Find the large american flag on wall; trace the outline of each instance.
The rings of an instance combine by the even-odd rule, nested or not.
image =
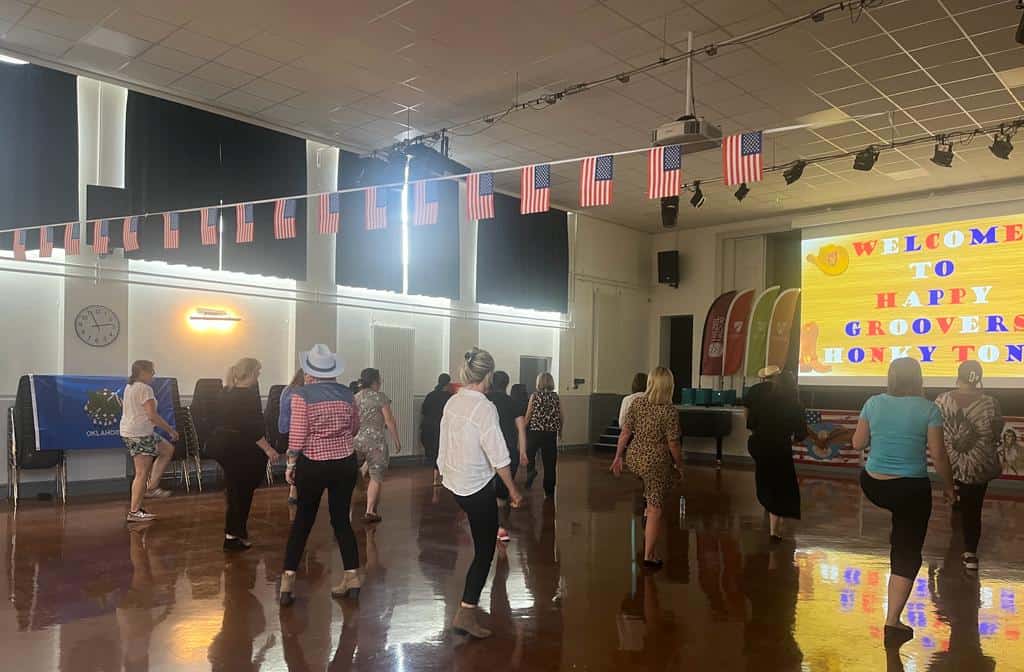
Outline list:
[[[852,446],[852,437],[859,418],[859,411],[816,410],[811,408],[804,413],[809,435],[805,440],[794,445],[794,457],[796,461],[813,464],[825,464],[845,466],[859,465],[861,461],[861,453]]]

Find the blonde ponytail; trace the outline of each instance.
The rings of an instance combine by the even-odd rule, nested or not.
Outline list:
[[[228,370],[224,380],[224,386],[228,389],[237,387],[239,382],[246,379],[257,375],[261,368],[261,364],[258,359],[246,357],[239,360],[232,366]]]
[[[495,363],[491,354],[487,351],[475,347],[464,355],[465,361],[460,371],[460,379],[463,384],[469,385],[485,383],[485,387],[489,387],[495,368]]]

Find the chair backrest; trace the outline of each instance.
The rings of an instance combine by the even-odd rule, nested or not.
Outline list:
[[[221,419],[221,398],[223,390],[223,385],[220,379],[213,378],[197,379],[190,407],[193,422],[202,453]]]
[[[278,453],[285,453],[288,445],[284,445],[284,437],[279,430],[280,399],[285,386],[279,384],[271,386],[268,392],[268,398],[266,408],[264,412],[267,439]]]
[[[48,469],[56,467],[61,460],[64,451],[54,450],[40,451],[36,449],[36,441],[32,400],[31,384],[29,376],[25,375],[20,378],[13,411],[14,436],[16,448],[16,453],[15,457],[17,465],[20,469]]]
[[[187,457],[188,451],[184,431],[182,431],[186,424],[185,412],[187,409],[182,406],[177,379],[173,377],[170,381],[170,392],[175,418],[175,426],[179,434],[179,441],[171,443],[174,447],[174,454],[173,459],[179,460]]]

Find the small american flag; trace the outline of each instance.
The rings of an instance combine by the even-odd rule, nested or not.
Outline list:
[[[93,251],[97,254],[104,255],[109,253],[109,225],[108,220],[94,220],[93,225]]]
[[[328,194],[321,194],[318,199],[319,203],[318,212],[318,232],[321,234],[334,234],[338,233],[340,221],[340,215],[341,193],[330,193]]]
[[[649,150],[648,163],[648,198],[652,199],[678,196],[681,188],[681,163],[682,149],[680,145],[670,145],[661,147],[656,147]]]
[[[383,187],[372,187],[364,190],[365,200],[365,227],[367,231],[387,229],[388,203],[388,196],[387,189]]]
[[[44,226],[40,231],[40,243],[39,256],[42,258],[48,258],[52,256],[54,244],[54,226]]]
[[[743,183],[756,182],[761,181],[763,165],[762,161],[763,139],[762,130],[727,136],[722,142],[723,174],[727,187]]]
[[[494,215],[494,180],[493,173],[475,173],[467,176],[466,180],[467,190],[467,218],[473,221],[485,219],[492,219]]]
[[[296,237],[296,199],[279,199],[275,202],[274,219],[274,233],[275,239],[290,239]]]
[[[254,216],[252,204],[240,204],[236,206],[236,244],[248,243],[252,243],[254,238]]]
[[[14,239],[13,246],[14,258],[18,260],[26,260],[27,234],[27,230],[22,229],[14,232]]]
[[[549,209],[550,201],[550,164],[539,164],[531,166],[523,167],[521,177],[521,214],[527,214],[545,212]]]
[[[72,223],[65,226],[65,254],[72,256],[80,254],[81,249],[80,246],[81,244],[80,223]]]
[[[435,225],[438,221],[439,207],[438,186],[435,180],[427,182],[414,182],[414,215],[412,225],[419,226]]]
[[[580,191],[580,208],[610,205],[612,200],[613,180],[613,156],[601,156],[599,157],[589,157],[583,160],[581,166]]]
[[[178,249],[180,240],[180,217],[179,213],[163,213],[164,231],[164,249]]]
[[[137,251],[139,248],[139,216],[132,216],[130,217],[125,217],[123,221],[123,243],[125,251]]]
[[[205,246],[217,244],[217,235],[219,219],[219,208],[204,208],[200,211],[201,237],[201,244]]]
[[[809,409],[804,412],[808,431],[808,438],[794,446],[794,456],[796,460],[815,464],[838,465],[859,465],[861,458],[861,451],[854,449],[852,445],[852,436],[860,417],[858,411],[826,410]]]

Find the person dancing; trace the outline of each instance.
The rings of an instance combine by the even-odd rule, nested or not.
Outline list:
[[[356,437],[355,448],[359,458],[364,463],[370,479],[367,491],[367,498],[364,523],[379,523],[382,519],[377,510],[384,476],[386,472],[389,460],[388,440],[385,430],[389,434],[398,454],[402,449],[390,398],[381,391],[382,382],[379,369],[367,368],[362,371],[359,380],[360,390],[354,397],[360,416],[359,431]]]
[[[522,498],[511,476],[509,451],[501,430],[497,408],[484,396],[490,387],[495,366],[493,358],[487,351],[476,348],[466,353],[460,376],[463,385],[447,404],[442,418],[438,462],[443,486],[450,491],[467,516],[474,544],[474,558],[468,570],[461,602],[452,623],[453,630],[478,638],[487,638],[493,633],[480,624],[478,605],[481,593],[488,576],[496,547],[498,526],[498,509],[493,478],[496,471],[507,489],[511,505],[518,508]]]
[[[421,408],[421,440],[428,463],[432,464],[433,472],[433,486],[441,486],[440,475],[437,468],[437,458],[440,433],[440,423],[445,405],[452,395],[450,388],[451,378],[447,373],[443,373],[438,376],[437,386],[424,398]]]
[[[285,446],[287,446],[288,436],[290,428],[291,408],[291,400],[294,393],[297,389],[312,381],[311,377],[300,368],[296,372],[288,386],[282,390],[279,402],[278,428]],[[293,484],[289,488],[287,503],[291,505],[297,505],[297,490]]]
[[[518,402],[506,392],[510,381],[508,373],[504,371],[498,371],[493,374],[491,389],[487,396],[497,409],[501,431],[510,453],[510,474],[514,481],[519,466],[528,463],[526,444],[526,403]],[[509,542],[511,538],[508,532],[508,509],[503,509],[503,517],[498,530],[498,541]],[[497,498],[507,505],[508,501],[508,492],[500,478],[497,474],[494,478]],[[518,453],[512,454],[513,446],[518,447]]]
[[[281,606],[287,607],[294,603],[294,586],[298,567],[309,535],[315,522],[324,490],[328,491],[328,501],[331,523],[342,557],[345,571],[342,582],[331,590],[333,597],[358,597],[362,582],[359,572],[360,561],[356,539],[350,521],[351,498],[357,480],[358,468],[354,445],[360,422],[352,391],[334,380],[344,371],[344,364],[326,345],[316,344],[311,350],[300,354],[302,369],[312,380],[294,392],[292,401],[286,481],[298,489],[298,504],[287,542],[279,599]]]
[[[943,418],[943,437],[950,460],[961,514],[964,542],[963,564],[969,571],[977,571],[979,567],[977,552],[981,534],[982,510],[988,483],[1002,474],[1002,464],[998,451],[1004,425],[999,401],[980,391],[983,373],[981,364],[976,361],[966,361],[959,365],[956,390],[943,393],[935,400]]]
[[[866,465],[860,476],[862,490],[870,502],[892,513],[890,566],[891,573],[888,585],[887,613],[884,630],[885,647],[897,648],[913,638],[913,629],[900,620],[922,562],[922,552],[932,508],[932,491],[927,469],[927,457],[931,457],[935,470],[943,480],[948,496],[952,498],[953,484],[950,463],[943,441],[942,418],[938,407],[923,396],[923,378],[920,364],[912,358],[898,358],[891,362],[888,372],[888,392],[868,398],[863,408],[852,441],[853,447],[860,451],[871,448]]]
[[[536,391],[530,397],[526,413],[526,420],[528,431],[528,458],[526,488],[530,488],[537,475],[536,463],[537,453],[540,452],[544,470],[543,485],[546,497],[553,497],[555,492],[558,448],[558,439],[561,435],[564,422],[563,410],[553,377],[549,372],[543,372],[536,378]]]
[[[163,474],[175,451],[172,445],[154,432],[157,427],[166,432],[173,442],[178,440],[178,434],[157,412],[157,402],[151,384],[155,376],[154,363],[148,360],[137,360],[132,364],[130,377],[124,391],[122,404],[123,410],[119,431],[122,440],[133,460],[134,471],[127,522],[143,522],[155,519],[155,515],[143,510],[142,505],[144,497],[160,498],[170,496],[170,492],[158,487]]]
[[[616,476],[621,475],[623,468],[623,455],[629,445],[625,461],[630,471],[642,480],[646,504],[643,565],[658,570],[664,562],[656,557],[656,543],[661,532],[664,501],[668,492],[682,475],[679,411],[671,404],[675,378],[668,368],[658,367],[649,373],[646,394],[634,400],[628,410],[625,425],[621,428],[615,456],[610,469]]]
[[[781,542],[783,519],[799,520],[801,516],[800,492],[793,460],[793,438],[800,440],[807,434],[804,410],[799,401],[796,383],[791,373],[782,371],[775,365],[762,368],[758,374],[763,381],[750,389],[745,398],[747,428],[752,432],[748,440],[748,450],[755,463],[755,479],[757,499],[769,514],[770,538],[772,542]]]

